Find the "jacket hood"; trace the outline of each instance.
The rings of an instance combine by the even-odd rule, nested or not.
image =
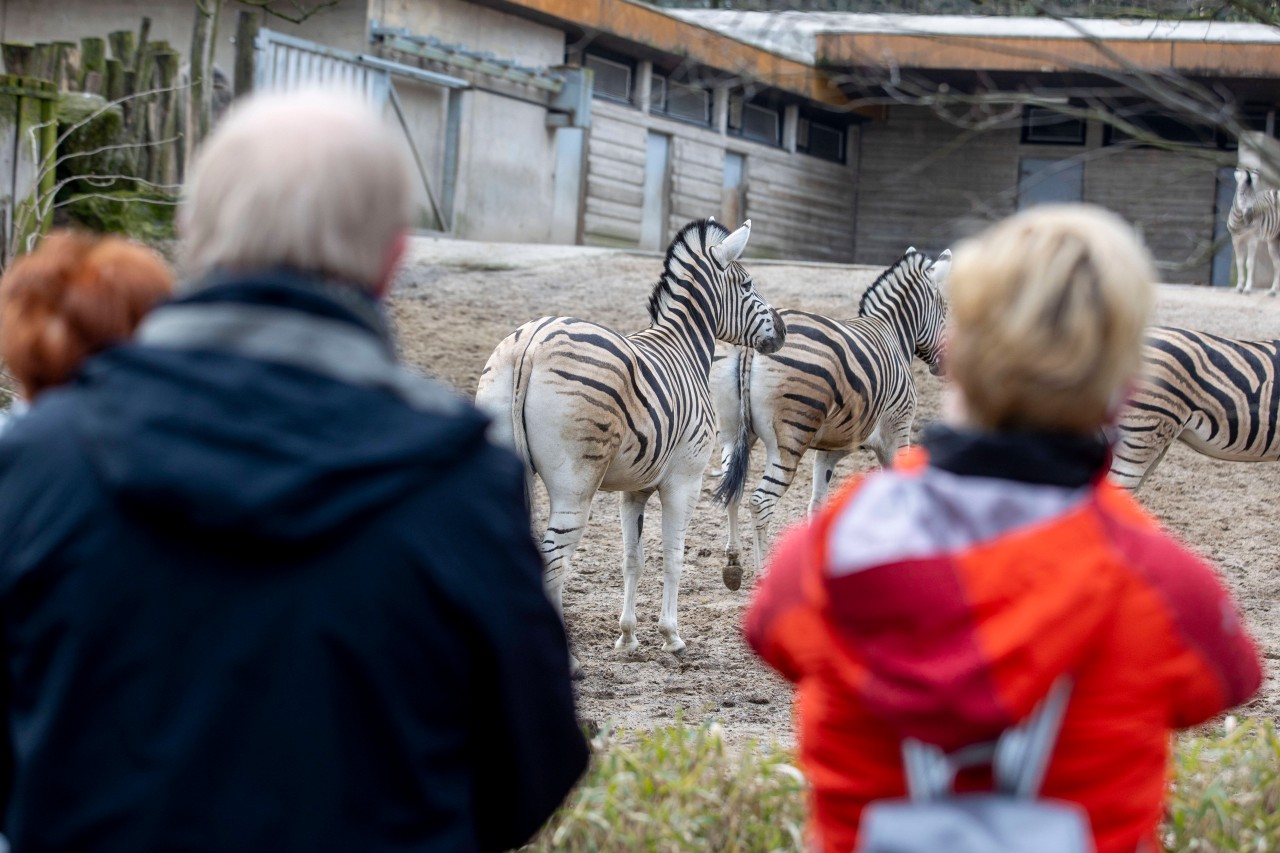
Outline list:
[[[135,343],[105,352],[86,366],[77,383],[84,403],[77,426],[102,483],[128,507],[154,524],[185,528],[188,534],[294,542],[324,538],[426,483],[484,437],[487,419],[451,392],[398,366],[373,301],[348,286],[312,283],[299,276],[282,272],[251,278],[223,277],[185,299],[157,308],[139,330]]]
[[[1059,675],[1071,672],[1087,655],[1113,603],[1117,573],[1105,569],[1115,559],[1096,518],[1095,488],[1106,468],[1107,448],[1097,440],[1066,436],[968,434],[944,429],[925,437],[930,456],[914,450],[899,467],[870,478],[815,528],[822,572],[819,595],[840,649],[841,668],[849,687],[901,734],[952,748],[990,739],[1031,712]]]

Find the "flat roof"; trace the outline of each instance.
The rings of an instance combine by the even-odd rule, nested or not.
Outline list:
[[[1092,67],[1113,70],[1132,66],[1148,70],[1173,70],[1192,75],[1242,77],[1280,77],[1280,29],[1266,24],[1198,21],[1105,19],[793,12],[774,13],[715,10],[681,10],[673,14],[752,43],[771,48],[797,62],[843,65],[895,65],[926,69],[974,69],[1037,72],[1076,71]]]
[[[563,25],[567,24],[590,33],[605,34],[617,39],[758,82],[832,108],[850,108],[849,98],[810,61],[805,61],[762,43],[747,40],[680,15],[630,0],[485,0],[487,5]],[[860,113],[879,115],[879,111],[873,108],[853,110]]]

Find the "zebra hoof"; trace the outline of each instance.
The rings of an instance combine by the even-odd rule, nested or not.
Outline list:
[[[615,650],[628,655],[634,653],[639,647],[639,643],[634,635],[629,636],[623,633],[615,642]]]
[[[686,643],[679,637],[677,636],[664,643],[663,650],[671,653],[680,659],[685,655],[686,649]]]
[[[726,588],[732,591],[736,591],[740,589],[743,577],[743,571],[742,566],[734,562],[725,567],[722,571],[722,578]]]

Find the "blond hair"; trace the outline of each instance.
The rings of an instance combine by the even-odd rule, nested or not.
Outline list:
[[[948,375],[962,390],[967,417],[976,427],[997,430],[1026,429],[1089,432],[1103,425],[1139,366],[1142,337],[1154,301],[1154,271],[1151,257],[1127,222],[1102,208],[1083,204],[1040,206],[1004,220],[963,245],[956,251],[948,285],[950,299],[949,334],[946,361]]]
[[[179,222],[185,242],[184,272],[197,280],[215,268],[254,270],[285,267],[374,288],[387,273],[391,247],[409,222],[409,174],[402,146],[378,113],[350,91],[318,90],[257,95],[234,107],[216,128],[199,153],[187,185]]]

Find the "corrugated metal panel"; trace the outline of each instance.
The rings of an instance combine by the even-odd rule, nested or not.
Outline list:
[[[297,39],[267,30],[259,32],[257,47],[259,53],[258,72],[254,85],[260,89],[278,89],[289,90],[318,85],[339,85],[361,93],[379,108],[387,101],[391,76],[386,69],[367,62],[362,57],[322,45]]]

